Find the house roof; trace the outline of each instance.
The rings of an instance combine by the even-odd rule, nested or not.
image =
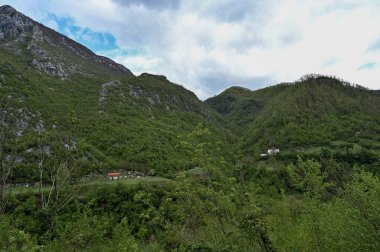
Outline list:
[[[113,173],[108,173],[107,176],[112,177],[116,176],[120,176],[122,174],[120,173],[115,172]]]

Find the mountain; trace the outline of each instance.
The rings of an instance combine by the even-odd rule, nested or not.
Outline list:
[[[233,131],[241,137],[244,150],[252,153],[253,149],[263,151],[272,146],[276,146],[282,149],[310,148],[320,146],[330,146],[334,148],[342,148],[356,144],[371,149],[380,149],[380,94],[359,86],[353,86],[348,83],[332,77],[316,75],[312,75],[294,83],[285,83],[254,91],[238,87],[229,88],[220,94],[205,101],[208,106],[218,112]]]
[[[36,174],[37,166],[41,153],[51,159],[58,154],[59,149],[53,147],[58,138],[68,148],[72,148],[74,161],[79,168],[78,174],[84,174],[95,171],[102,172],[120,169],[137,169],[154,174],[171,177],[175,171],[190,168],[192,164],[192,157],[184,150],[178,148],[180,135],[186,135],[200,123],[206,126],[221,136],[222,129],[215,113],[204,105],[191,91],[169,81],[163,76],[144,74],[135,77],[131,71],[107,58],[95,54],[85,47],[62,35],[32,20],[9,6],[1,6],[0,11],[0,110],[5,114],[11,113],[15,120],[12,129],[17,137],[17,152],[14,157],[20,171],[27,171],[17,177],[27,181]]]
[[[1,47],[7,49],[17,55],[27,56],[33,67],[44,73],[55,75],[61,78],[68,78],[76,74],[83,75],[95,75],[108,73],[129,75],[133,75],[131,71],[123,66],[105,57],[96,55],[92,51],[67,37],[60,34],[51,29],[40,24],[20,13],[10,6],[5,5],[0,7],[0,33]]]
[[[3,124],[11,129],[14,138],[10,143],[16,146],[4,148],[8,152],[4,157],[17,163],[19,181],[27,181],[37,176],[38,164],[42,156],[46,156],[52,166],[56,156],[63,155],[68,163],[67,151],[72,149],[70,159],[78,168],[78,176],[93,172],[103,172],[121,169],[141,170],[147,173],[170,177],[179,171],[195,167],[194,158],[183,146],[183,136],[189,135],[200,123],[211,130],[209,141],[219,142],[223,147],[215,156],[228,153],[230,148],[228,141],[234,142],[246,157],[256,156],[270,147],[279,147],[282,153],[303,150],[308,151],[323,147],[339,150],[358,148],[380,151],[380,94],[332,77],[317,75],[310,75],[295,83],[285,83],[254,91],[240,87],[232,87],[202,103],[195,94],[181,86],[171,82],[162,76],[145,73],[136,77],[131,71],[107,58],[95,54],[85,47],[66,37],[32,20],[9,6],[1,6],[0,11],[0,118],[8,115],[9,122]]]

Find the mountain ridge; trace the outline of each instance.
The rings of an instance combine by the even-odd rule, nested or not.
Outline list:
[[[339,79],[321,75],[314,75],[294,83],[285,83],[253,91],[231,88],[205,101],[208,106],[218,112],[236,134],[241,136],[245,150],[256,151],[264,149],[269,146],[276,145],[283,148],[299,148],[311,146],[323,146],[334,145],[334,141],[344,141],[352,145],[361,142],[370,142],[379,137],[380,131],[378,124],[380,120],[380,97],[378,93],[356,85],[352,85]]]
[[[75,144],[75,160],[81,168],[80,175],[95,171],[102,172],[118,167],[130,167],[169,177],[178,171],[193,168],[197,165],[187,151],[181,148],[181,136],[186,136],[200,125],[209,128],[212,133],[211,141],[223,143],[222,153],[228,153],[231,143],[241,149],[243,154],[250,157],[269,147],[275,146],[281,149],[304,148],[319,146],[334,146],[346,139],[345,146],[357,144],[380,150],[377,142],[380,138],[380,97],[377,93],[360,87],[353,87],[344,81],[326,76],[313,75],[294,83],[284,83],[256,90],[234,86],[203,102],[191,91],[180,85],[171,82],[164,76],[145,73],[138,76],[110,67],[105,62],[96,62],[93,57],[98,57],[85,47],[46,27],[37,24],[32,20],[8,7],[2,7],[2,15],[8,15],[9,19],[0,19],[0,34],[9,34],[0,39],[0,101],[11,100],[15,112],[20,111],[20,123],[13,128],[23,146],[21,156],[26,163],[35,163],[35,152],[40,149],[38,130],[43,127],[45,133],[64,138],[70,135]],[[51,148],[51,143],[44,143],[44,148]]]
[[[0,6],[0,41],[2,45],[20,55],[24,51],[30,52],[33,58],[32,61],[33,66],[45,73],[56,75],[62,78],[67,78],[70,74],[83,73],[84,65],[89,64],[97,64],[104,69],[107,69],[119,74],[134,75],[131,71],[124,66],[115,62],[107,57],[97,55],[89,49],[73,40],[39,23],[19,12],[9,5]],[[58,49],[67,54],[66,57],[70,56],[77,59],[76,65],[72,66],[63,63],[61,58],[51,52]],[[24,48],[20,48],[19,43],[25,44]]]
[[[9,39],[15,39],[19,41],[26,40],[27,36],[26,33],[30,33],[35,41],[32,41],[32,43],[28,44],[28,49],[38,56],[42,56],[42,61],[49,59],[49,55],[43,55],[48,53],[33,42],[39,42],[46,40],[50,45],[54,45],[58,47],[63,47],[68,50],[77,54],[82,58],[87,58],[111,68],[117,72],[129,75],[134,75],[128,68],[121,64],[114,62],[113,60],[101,55],[97,55],[88,48],[68,37],[59,33],[48,27],[17,11],[16,9],[9,5],[0,6],[0,42]],[[49,73],[49,68],[59,68],[54,71],[50,71],[63,78],[66,73],[62,73],[62,66],[46,63],[40,62],[36,59],[34,64],[38,69]],[[222,94],[234,90],[256,91],[266,88],[252,89],[241,86],[232,86],[227,88],[219,94],[209,97],[205,101]],[[372,90],[375,92],[379,92],[379,90]],[[21,53],[17,48],[16,52]],[[10,46],[9,42],[6,46]]]

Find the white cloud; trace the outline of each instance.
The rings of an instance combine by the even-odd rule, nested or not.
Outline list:
[[[59,29],[59,24],[54,20],[50,19],[45,22],[44,23],[46,26],[52,29],[57,30]]]
[[[43,20],[49,12],[62,17],[72,17],[75,21],[75,25],[98,32],[107,32],[113,34],[119,47],[125,50],[142,49],[145,53],[137,55],[106,53],[136,73],[148,72],[166,75],[171,80],[181,84],[195,92],[202,99],[214,94],[231,85],[240,85],[251,88],[256,88],[284,81],[292,81],[307,73],[319,73],[336,75],[344,79],[370,87],[380,89],[380,76],[377,68],[380,64],[380,50],[367,50],[380,40],[380,15],[380,2],[368,0],[288,0],[251,1],[213,0],[203,2],[187,0],[179,1],[175,0],[152,4],[148,1],[130,4],[115,0],[88,0],[44,1],[40,0],[28,1],[13,0],[10,4],[39,20]],[[372,68],[358,70],[359,67],[370,62],[378,63]],[[0,5],[11,1],[0,0]]]
[[[139,55],[124,57],[119,56],[115,57],[116,61],[128,66],[135,71],[133,72],[138,75],[145,72],[151,73],[152,72],[156,72],[157,74],[157,68],[158,70],[160,64],[163,64],[162,60],[163,59],[146,56]],[[163,73],[158,73],[161,74],[165,74]]]

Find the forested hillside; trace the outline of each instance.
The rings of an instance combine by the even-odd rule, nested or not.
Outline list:
[[[355,144],[371,149],[379,149],[380,96],[376,92],[362,88],[332,77],[314,75],[310,75],[294,83],[285,83],[254,91],[236,87],[230,88],[219,95],[206,100],[207,104],[225,118],[231,129],[244,139],[244,147],[250,150],[261,150],[273,146],[277,146],[283,149],[291,149],[321,146],[332,147],[351,147]]]
[[[2,107],[7,106],[18,118],[13,130],[18,133],[18,157],[23,160],[19,166],[33,166],[38,162],[35,157],[41,148],[46,148],[45,154],[49,155],[55,140],[64,138],[65,144],[74,146],[74,158],[80,165],[77,176],[95,172],[102,173],[116,169],[134,169],[170,177],[176,171],[191,168],[190,159],[175,146],[179,143],[177,136],[192,129],[199,123],[210,126],[217,135],[222,129],[212,111],[208,110],[194,94],[181,86],[170,82],[165,77],[146,74],[136,77],[126,68],[108,59],[96,55],[81,45],[33,21],[10,7],[1,7],[2,27],[6,36],[0,41],[0,79],[1,91],[0,98]],[[30,180],[30,176],[37,176],[36,168],[26,174],[18,174],[15,179],[26,181]],[[20,170],[28,168],[20,167]]]

